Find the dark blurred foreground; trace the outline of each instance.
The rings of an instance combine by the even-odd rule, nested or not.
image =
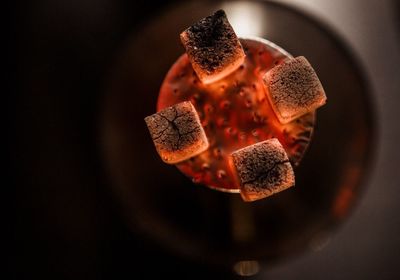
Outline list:
[[[16,79],[12,83],[9,110],[11,123],[10,146],[11,163],[8,172],[11,184],[16,186],[16,202],[11,201],[10,209],[16,210],[15,226],[8,267],[12,276],[4,279],[30,279],[35,277],[57,279],[149,279],[170,276],[180,279],[226,279],[227,275],[234,277],[229,268],[213,266],[205,260],[190,260],[172,254],[165,248],[144,235],[132,232],[122,214],[124,210],[110,187],[110,178],[101,153],[102,145],[99,135],[99,124],[106,84],[118,53],[125,42],[128,34],[140,34],[141,29],[150,17],[157,18],[165,7],[172,7],[172,4],[159,4],[156,12],[152,1],[52,1],[48,0],[28,3],[17,3],[16,32]],[[354,248],[354,251],[366,250],[366,260],[348,259],[353,264],[355,278],[359,275],[365,260],[377,265],[365,268],[367,276],[383,275],[383,279],[394,279],[398,273],[395,266],[399,241],[395,234],[400,229],[399,220],[390,221],[393,240],[382,240],[382,250],[386,254],[371,256],[367,248]],[[335,258],[328,255],[327,261],[331,266],[319,267],[329,273],[335,270]],[[303,271],[303,275],[312,275],[313,271]],[[392,137],[398,137],[395,129]],[[377,231],[376,236],[385,234]],[[372,223],[368,228],[375,229]],[[136,105],[140,106],[140,98]]]

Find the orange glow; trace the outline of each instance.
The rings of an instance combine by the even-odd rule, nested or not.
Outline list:
[[[201,83],[194,72],[186,54],[182,55],[170,69],[161,87],[158,100],[157,110],[188,100],[192,102],[197,111],[209,141],[210,146],[208,150],[186,161],[176,164],[179,169],[196,183],[200,183],[215,189],[230,192],[239,192],[239,187],[229,163],[230,154],[237,149],[274,137],[278,138],[294,165],[298,164],[307,148],[312,135],[315,118],[315,113],[308,114],[288,124],[281,124],[276,117],[266,97],[262,80],[262,76],[276,64],[290,56],[266,41],[248,39],[240,39],[246,54],[245,63],[227,77],[208,85]]]
[[[352,205],[353,201],[355,197],[355,193],[353,187],[357,185],[357,181],[360,176],[360,169],[357,167],[349,167],[345,176],[343,184],[341,188],[338,192],[336,199],[333,205],[333,215],[337,218],[342,218],[346,217]]]
[[[233,270],[239,275],[242,276],[252,276],[257,274],[260,270],[260,266],[258,261],[252,260],[249,260],[245,261],[240,261],[234,264]]]

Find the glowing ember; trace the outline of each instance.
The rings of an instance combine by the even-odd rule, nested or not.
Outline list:
[[[208,84],[218,80],[224,77],[237,69],[243,62],[245,54],[239,41],[223,10],[218,10],[213,14],[205,18],[194,24],[180,34],[181,41],[191,62],[193,68],[202,82]]]
[[[272,106],[277,116],[282,123],[287,123],[309,112],[315,111],[319,107],[326,103],[326,95],[317,75],[312,67],[305,57],[300,56],[286,61],[267,72],[263,78],[268,92],[267,96],[269,97]]]
[[[184,101],[191,101],[196,109],[210,145],[208,149],[200,154],[186,161],[177,164],[178,168],[195,182],[223,191],[232,192],[239,192],[239,185],[235,179],[235,174],[229,163],[229,156],[232,152],[253,144],[273,138],[277,138],[285,150],[292,164],[297,165],[300,161],[309,143],[312,134],[315,118],[315,112],[311,112],[287,124],[280,123],[267,100],[262,78],[267,71],[291,56],[281,49],[266,40],[256,39],[241,39],[240,41],[245,51],[246,57],[243,64],[235,71],[224,78],[209,84],[200,82],[186,54],[182,55],[170,69],[161,87],[157,107],[157,111]]]
[[[246,201],[252,201],[264,198],[293,186],[295,182],[294,173],[286,153],[282,146],[276,138],[273,138],[268,140],[251,145],[236,151],[232,153],[232,159],[234,168],[238,177],[238,180],[241,187],[241,196]]]
[[[148,127],[154,143],[159,154],[164,162],[172,164],[185,160],[198,154],[207,149],[209,145],[205,134],[196,111],[192,104],[189,102],[182,102],[164,109],[157,113],[145,118],[146,123]]]

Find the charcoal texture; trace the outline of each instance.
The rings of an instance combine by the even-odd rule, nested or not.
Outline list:
[[[244,57],[244,53],[241,45],[223,10],[218,10],[217,12],[201,20],[182,32],[181,36],[181,40],[185,48],[191,62],[197,72],[202,71],[210,75],[223,71],[226,66],[233,64],[235,60],[240,59]]]
[[[301,56],[294,59],[291,59],[281,64],[276,66],[267,73],[264,77],[264,82],[268,90],[269,99],[274,110],[281,122],[285,123],[314,110],[326,103],[326,95],[319,79],[317,75],[307,59]]]
[[[233,162],[240,182],[242,195],[245,200],[256,200],[273,194],[294,185],[294,175],[293,170],[286,153],[277,139],[274,138],[245,147],[232,153]]]
[[[145,118],[145,120],[154,143],[161,157],[164,157],[163,160],[170,163],[174,163],[197,154],[208,147],[208,142],[196,111],[192,104],[189,102],[183,102],[167,108],[157,113]]]

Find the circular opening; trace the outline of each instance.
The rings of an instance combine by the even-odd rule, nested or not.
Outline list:
[[[179,57],[168,72],[161,86],[157,104],[158,110],[189,100],[195,107],[210,144],[209,148],[200,154],[176,165],[178,169],[196,183],[210,187],[217,190],[234,193],[239,193],[239,187],[234,179],[235,175],[230,167],[229,160],[230,154],[237,150],[267,139],[278,138],[286,151],[293,165],[298,165],[310,142],[315,122],[315,112],[307,114],[288,124],[281,124],[275,115],[266,96],[262,79],[263,75],[269,70],[291,56],[286,52],[270,42],[256,38],[250,39],[240,39],[246,54],[245,62],[235,72],[220,80],[208,85],[202,84],[197,77],[186,54]]]
[[[266,261],[270,264],[306,250],[317,250],[327,244],[325,236],[348,216],[362,190],[362,179],[368,175],[368,165],[374,142],[374,117],[370,104],[368,89],[358,66],[340,41],[317,22],[284,6],[263,2],[250,1],[248,5],[255,5],[263,20],[258,36],[265,38],[280,45],[295,56],[304,55],[315,68],[327,94],[328,104],[318,111],[318,120],[310,147],[296,171],[296,186],[278,195],[251,204],[242,202],[239,196],[215,191],[192,183],[174,167],[163,163],[156,152],[143,119],[156,111],[155,106],[160,86],[169,68],[184,51],[179,44],[179,33],[195,21],[211,13],[220,7],[217,3],[204,2],[201,6],[192,1],[174,7],[150,21],[126,43],[111,73],[108,90],[105,97],[102,129],[104,156],[113,183],[112,187],[127,222],[133,231],[152,240],[175,255],[213,264],[232,266],[242,260]],[[228,2],[223,7],[235,4]]]

